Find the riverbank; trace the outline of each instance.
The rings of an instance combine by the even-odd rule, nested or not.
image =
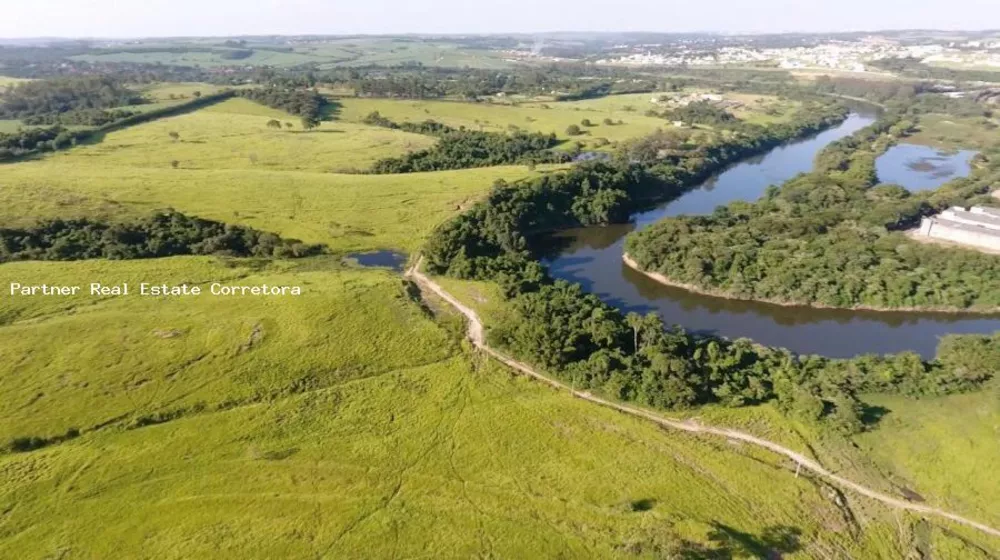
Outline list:
[[[861,305],[845,307],[841,307],[812,302],[796,302],[766,298],[751,298],[741,297],[724,291],[708,289],[697,285],[675,281],[660,273],[652,272],[642,269],[627,253],[623,253],[622,260],[628,267],[645,276],[661,284],[671,287],[682,289],[698,295],[706,296],[735,301],[743,301],[761,303],[788,308],[798,308],[851,311],[867,311],[883,313],[913,313],[917,312],[959,314],[980,315],[987,316],[1000,314],[1000,308],[995,308],[984,310],[950,307],[888,307]]]

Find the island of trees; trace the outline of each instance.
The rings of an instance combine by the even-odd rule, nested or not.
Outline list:
[[[658,273],[673,281],[705,292],[734,298],[845,308],[959,310],[992,311],[1000,309],[1000,262],[992,255],[912,242],[903,232],[918,225],[922,217],[951,206],[990,201],[986,194],[1000,182],[1000,160],[995,153],[980,153],[971,176],[950,182],[937,190],[912,193],[898,185],[879,184],[874,159],[914,125],[913,114],[888,114],[871,126],[826,148],[817,158],[815,171],[768,191],[762,199],[753,203],[737,202],[717,209],[712,215],[670,218],[629,236],[625,251],[641,270]]]
[[[398,157],[382,159],[374,163],[370,171],[377,174],[418,172],[518,164],[561,163],[569,161],[570,157],[567,153],[551,150],[560,143],[555,134],[532,133],[520,131],[509,134],[458,129],[430,120],[417,123],[397,123],[384,117],[377,112],[372,112],[363,120],[367,124],[438,137],[438,141],[433,147]]]

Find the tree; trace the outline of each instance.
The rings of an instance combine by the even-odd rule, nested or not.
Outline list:
[[[290,122],[285,122],[284,125],[286,129],[292,129],[294,125]]]
[[[311,116],[306,116],[301,119],[301,123],[304,130],[310,130],[319,126],[320,124],[319,119]]]
[[[581,125],[585,127],[590,127],[594,126],[592,122],[589,119],[585,118],[581,120]]]
[[[281,129],[282,125],[281,122],[275,119],[272,119],[267,122],[267,127],[271,129]]]
[[[578,125],[573,124],[573,125],[568,126],[566,130],[566,134],[570,136],[575,136],[579,135],[583,132]]]
[[[611,126],[615,124],[613,120],[610,118],[606,118],[603,120],[603,124],[609,126]]]
[[[192,95],[196,98],[200,98],[202,96],[202,92],[195,90]]]
[[[179,133],[175,131],[170,131],[168,134],[171,139],[175,142],[179,141],[180,137]]]
[[[172,160],[170,163],[170,164],[173,169],[177,169],[180,163],[178,160]]]
[[[634,353],[638,353],[639,349],[639,331],[643,324],[643,317],[635,312],[629,312],[626,316],[626,324],[633,329],[633,343]]]

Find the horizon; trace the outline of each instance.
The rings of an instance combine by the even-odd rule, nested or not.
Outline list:
[[[864,34],[874,36],[888,34],[917,33],[958,33],[963,32],[987,35],[994,34],[1000,39],[1000,28],[900,28],[860,29],[841,30],[736,32],[713,30],[666,31],[632,30],[628,31],[614,30],[594,31],[572,30],[471,32],[368,32],[346,33],[249,33],[178,35],[68,35],[0,36],[0,41],[54,41],[147,40],[152,39],[171,40],[226,38],[295,38],[299,37],[338,38],[366,37],[370,38],[389,37],[448,38],[471,37],[512,37],[525,36],[530,37],[564,35],[588,35],[592,36],[635,35],[683,36],[700,35],[727,37],[755,37],[776,36],[855,35]]]
[[[230,0],[205,3],[192,0],[156,0],[122,5],[114,0],[90,0],[87,4],[65,0],[39,0],[11,5],[0,22],[0,38],[8,40],[52,39],[118,39],[270,36],[507,35],[606,33],[758,35],[866,33],[910,31],[996,31],[981,27],[984,21],[1000,21],[1000,7],[986,0],[916,0],[902,9],[861,0],[804,5],[788,0],[759,0],[754,4],[725,0],[707,7],[673,0],[652,5],[642,0],[620,0],[612,10],[597,0],[534,2],[527,0],[513,0],[503,5],[470,6],[458,0],[438,0],[431,6],[418,6],[396,0],[371,0],[363,4],[320,0],[264,0],[251,8]]]

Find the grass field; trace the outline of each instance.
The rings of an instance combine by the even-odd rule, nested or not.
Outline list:
[[[71,283],[83,278],[202,282],[209,279],[302,284],[307,292],[297,300],[138,299],[2,300],[0,376],[4,394],[2,436],[58,434],[73,426],[84,430],[80,437],[31,452],[0,455],[1,556],[23,558],[64,557],[345,557],[454,556],[515,557],[661,557],[676,535],[747,558],[782,549],[791,557],[840,556],[896,558],[902,549],[889,516],[866,515],[862,534],[818,485],[749,450],[734,452],[725,444],[664,432],[649,424],[567,398],[465,353],[456,343],[456,333],[435,323],[404,295],[398,279],[387,272],[350,270],[324,259],[257,267],[248,262],[186,257],[153,261],[4,264],[0,269],[6,278],[29,277],[49,283]],[[139,419],[158,414],[170,420],[145,426]]]
[[[173,160],[178,162],[177,169],[250,169],[323,172],[328,173],[348,168],[365,169],[379,159],[433,146],[433,139],[420,135],[350,123],[325,122],[319,128],[303,132],[299,120],[283,112],[265,107],[244,99],[232,99],[186,115],[158,120],[107,135],[100,143],[75,150],[72,155],[80,161],[99,157],[102,165],[128,167],[171,168]],[[292,129],[271,130],[265,125],[272,119],[293,124]],[[179,133],[179,141],[172,140],[171,132]],[[164,90],[159,90],[155,95],[164,96]],[[174,92],[182,88],[173,87],[168,90]]]
[[[505,133],[515,127],[529,131],[557,134],[560,139],[580,141],[590,146],[598,137],[613,142],[645,135],[669,125],[662,119],[642,115],[643,109],[632,112],[610,105],[604,107],[555,102],[546,104],[527,104],[518,106],[484,103],[480,104],[442,101],[409,101],[366,99],[342,99],[343,106],[340,116],[342,121],[359,122],[368,114],[376,110],[391,120],[416,122],[431,119],[456,127]],[[584,127],[586,134],[571,137],[566,134],[566,129],[571,125],[580,125],[583,119],[588,119],[596,126]],[[624,121],[621,125],[602,125],[604,118]]]
[[[22,83],[23,82],[31,80],[26,79],[0,75],[0,88],[4,88]]]
[[[915,401],[910,399],[873,396],[865,399],[890,411],[882,420],[878,429],[855,438],[859,446],[901,486],[913,489],[930,502],[967,512],[994,526],[1000,525],[1000,484],[997,484],[995,467],[1000,461],[1000,400],[995,389],[978,393]]]
[[[6,119],[0,119],[0,133],[12,133],[16,131],[23,126],[20,120]]]
[[[883,408],[886,414],[875,428],[849,440],[813,425],[805,425],[784,415],[773,404],[736,408],[713,405],[672,413],[676,418],[692,418],[709,424],[740,429],[800,451],[836,472],[889,495],[904,496],[906,491],[918,493],[927,503],[953,511],[993,526],[1000,525],[996,504],[1000,498],[992,468],[1000,458],[1000,402],[994,386],[977,393],[925,400],[881,395],[868,395],[863,398],[870,406]],[[934,552],[933,558],[989,558],[991,553],[1000,553],[1000,541],[963,527],[950,525],[937,519],[919,524],[927,534],[913,535],[913,541]],[[477,311],[488,328],[509,312],[496,285],[488,282],[468,281],[442,277],[436,279],[447,291]],[[872,513],[871,504],[851,496],[853,515],[862,517]],[[991,551],[980,556],[980,549]]]
[[[502,100],[489,103],[474,103],[439,101],[411,101],[368,99],[343,99],[340,119],[349,122],[358,122],[375,110],[391,120],[416,122],[431,119],[456,127],[497,132],[511,131],[514,127],[530,131],[555,134],[561,139],[581,142],[588,149],[599,149],[601,139],[614,143],[650,134],[656,130],[671,126],[665,119],[644,115],[650,109],[661,111],[665,108],[653,103],[652,99],[662,94],[643,94],[611,95],[593,100],[558,102],[525,101],[516,104]],[[725,99],[742,103],[742,107],[731,111],[740,119],[760,124],[769,124],[787,119],[801,103],[780,100],[776,97],[733,93],[725,93]],[[584,131],[583,135],[569,136],[566,132],[570,125],[580,126]],[[588,127],[581,124],[585,119],[593,124]],[[708,92],[706,90],[692,90],[684,93]],[[604,124],[605,119],[610,119],[614,124]]]
[[[641,115],[651,108],[661,112],[665,107],[652,101],[662,96],[685,96],[693,94],[718,93],[724,100],[739,103],[739,107],[727,109],[739,119],[758,124],[768,124],[786,121],[793,117],[794,111],[802,107],[802,102],[780,99],[776,96],[731,92],[719,93],[705,88],[687,88],[680,92],[670,93],[648,93],[615,95],[586,100],[548,104],[555,108],[590,110],[612,114],[613,119],[625,119],[624,114],[629,113]],[[539,106],[533,103],[529,106]]]
[[[402,175],[346,175],[326,172],[347,166],[363,168],[376,159],[432,143],[427,137],[336,121],[306,133],[298,129],[274,131],[265,128],[269,118],[290,117],[239,98],[189,114],[156,121],[108,134],[102,141],[36,160],[4,166],[0,195],[0,225],[26,225],[43,218],[82,216],[129,217],[168,207],[206,218],[246,225],[347,251],[389,248],[416,251],[430,229],[488,191],[497,179],[513,180],[541,172],[517,166]],[[176,142],[168,135],[172,130],[181,136]]]
[[[995,147],[1000,145],[1000,135],[997,128],[1000,124],[997,118],[988,119],[984,118],[975,119],[971,118],[962,118],[938,114],[927,114],[920,117],[917,132],[906,138],[906,142],[925,144],[946,149],[966,148],[964,149]]]

